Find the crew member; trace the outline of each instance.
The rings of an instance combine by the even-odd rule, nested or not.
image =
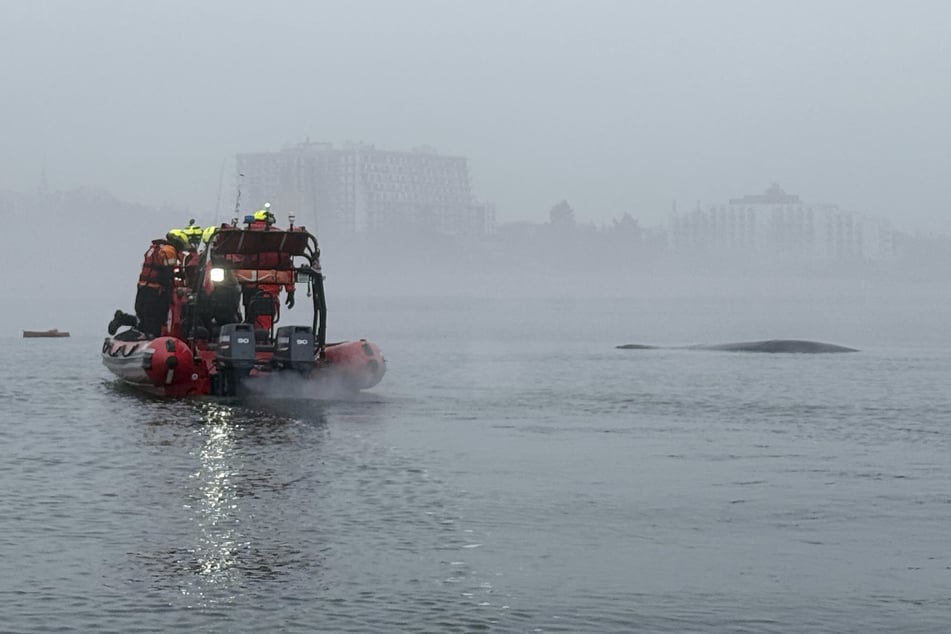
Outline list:
[[[262,209],[255,211],[252,215],[252,221],[248,226],[249,229],[256,230],[278,230],[277,227],[273,227],[275,216],[270,210],[270,203],[265,203]]]
[[[189,226],[183,229],[172,229],[168,234],[176,236],[178,242],[185,244],[185,248],[178,253],[181,264],[180,275],[188,288],[194,292],[198,286],[198,271],[200,263],[199,249],[202,241],[202,228],[194,224],[192,219]]]
[[[274,314],[278,314],[280,306],[280,293],[282,286],[286,292],[285,306],[289,309],[293,308],[295,304],[295,287],[290,269],[292,264],[291,256],[281,253],[263,253],[238,263],[239,269],[241,264],[259,269],[276,268],[280,267],[287,270],[288,280],[282,283],[276,282],[250,282],[246,281],[242,283],[242,296],[246,317],[255,312],[249,310],[254,299],[262,296],[271,298],[274,304]],[[264,207],[252,213],[252,221],[248,225],[248,230],[259,231],[281,230],[274,225],[275,217],[270,208],[270,203],[265,203]],[[270,330],[274,320],[271,315],[258,315],[254,314],[254,328]]]
[[[207,331],[212,338],[216,338],[221,326],[230,323],[237,323],[241,321],[239,306],[241,298],[241,288],[232,270],[226,267],[223,269],[224,279],[214,283],[211,278],[211,272],[213,268],[210,265],[206,267],[197,314],[200,323]],[[208,226],[202,232],[201,241],[207,244],[218,230],[219,226]]]
[[[188,246],[187,240],[173,230],[168,233],[164,239],[154,239],[145,254],[142,269],[139,277],[135,302],[135,311],[140,331],[152,338],[160,336],[168,317],[169,306],[175,271],[179,264],[179,256]]]
[[[203,228],[196,224],[195,220],[191,219],[188,226],[187,226],[181,230],[188,241],[190,248],[193,252],[197,252],[202,244]]]

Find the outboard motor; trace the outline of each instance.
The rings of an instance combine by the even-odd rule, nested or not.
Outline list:
[[[315,341],[312,328],[307,326],[292,326],[282,326],[277,329],[275,350],[272,358],[275,365],[280,369],[291,369],[303,373],[309,372],[316,365],[315,354]]]
[[[235,396],[239,388],[240,380],[247,376],[255,364],[255,335],[253,325],[241,323],[231,323],[221,326],[218,341],[216,359],[216,365],[218,369],[218,382],[215,392],[220,395],[227,396]]]

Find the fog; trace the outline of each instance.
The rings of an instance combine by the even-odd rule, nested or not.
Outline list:
[[[529,219],[566,197],[594,221],[605,221],[626,210],[659,222],[673,201],[722,200],[778,180],[816,200],[832,201],[906,222],[911,229],[948,227],[946,175],[951,169],[946,113],[951,109],[951,54],[945,33],[951,10],[945,2],[577,2],[247,2],[114,2],[11,1],[0,9],[7,27],[0,49],[5,137],[0,154],[0,189],[27,190],[36,186],[44,160],[52,187],[102,186],[124,199],[155,205],[170,203],[198,210],[215,206],[221,162],[241,151],[269,150],[310,136],[330,141],[361,140],[400,150],[424,143],[471,159],[476,190],[507,218]]]
[[[0,211],[8,227],[0,239],[6,271],[3,329],[89,323],[79,315],[49,317],[62,300],[89,303],[103,324],[116,306],[130,310],[138,267],[149,240],[195,217],[205,225],[231,214],[237,185],[233,158],[241,152],[275,151],[308,138],[336,143],[358,141],[397,151],[425,145],[468,159],[473,195],[495,205],[498,230],[476,241],[424,239],[394,243],[364,236],[355,244],[323,241],[330,297],[388,296],[531,297],[753,297],[767,305],[771,297],[897,299],[939,298],[950,266],[943,235],[951,233],[946,174],[950,173],[951,54],[946,35],[951,8],[944,2],[468,2],[147,2],[106,1],[78,3],[38,1],[4,2],[0,14],[7,28],[0,44],[4,142],[0,147]],[[775,181],[811,202],[826,203],[889,222],[898,234],[893,255],[883,261],[752,261],[742,255],[729,267],[720,256],[686,258],[670,252],[669,213],[760,192]],[[561,231],[551,209],[568,200],[575,218]],[[639,224],[636,231],[626,232],[625,213]],[[43,266],[42,280],[31,279],[36,264]]]

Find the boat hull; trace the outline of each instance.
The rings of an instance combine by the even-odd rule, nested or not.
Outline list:
[[[272,361],[273,351],[262,350],[255,354],[254,366],[236,369],[220,363],[214,350],[200,349],[193,351],[184,340],[168,336],[147,340],[124,341],[109,336],[104,340],[102,348],[102,362],[114,375],[125,383],[153,394],[175,397],[211,395],[232,395],[241,391],[241,387],[245,382],[266,384],[266,378],[282,373],[291,373],[314,383],[316,388],[330,380],[336,389],[342,388],[354,392],[375,387],[382,379],[386,370],[385,360],[378,346],[364,339],[328,344],[322,356],[315,354],[313,366],[304,371],[279,367]]]

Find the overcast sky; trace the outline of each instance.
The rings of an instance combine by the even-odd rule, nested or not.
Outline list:
[[[498,220],[545,220],[553,203],[568,198],[579,219],[606,222],[629,211],[648,225],[664,223],[674,198],[681,208],[760,191],[774,180],[809,201],[829,202],[893,220],[898,228],[951,230],[948,185],[951,172],[951,2],[574,1],[261,1],[5,0],[0,3],[0,78],[3,142],[0,146],[0,189],[33,190],[45,159],[51,187],[101,186],[124,198],[149,204],[170,203],[213,215],[221,166],[237,152],[273,150],[301,140],[362,141],[398,151],[427,143],[441,152],[469,156],[475,194],[498,205]],[[232,166],[227,162],[225,197],[233,199]]]

